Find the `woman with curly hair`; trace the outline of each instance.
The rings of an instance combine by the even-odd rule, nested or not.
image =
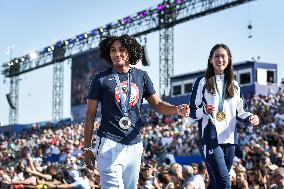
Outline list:
[[[233,159],[235,155],[235,147],[237,143],[237,131],[236,124],[237,120],[243,120],[249,124],[256,125],[260,124],[258,116],[246,111],[246,104],[243,100],[239,85],[234,79],[232,60],[232,56],[229,48],[223,44],[216,44],[211,50],[208,58],[207,69],[204,76],[197,79],[194,85],[190,101],[190,117],[198,121],[199,133],[199,142],[201,154],[205,160],[210,179],[210,188],[226,189],[230,187],[230,183],[229,172],[233,163]]]
[[[143,126],[143,122],[141,119],[141,105],[144,97],[158,112],[165,114],[177,114],[188,117],[189,109],[188,105],[175,106],[162,101],[156,93],[150,78],[146,72],[129,66],[137,64],[142,56],[142,48],[135,38],[128,35],[110,36],[102,40],[99,45],[100,56],[109,63],[113,67],[95,75],[92,80],[89,90],[87,104],[85,129],[84,130],[84,157],[86,164],[89,169],[94,169],[96,155],[97,164],[100,175],[100,183],[102,189],[119,188],[132,189],[137,188],[141,158],[143,150],[143,145],[141,140],[140,131]],[[99,101],[101,104],[101,124],[97,132],[95,149],[93,150],[91,143],[94,126],[94,121]]]

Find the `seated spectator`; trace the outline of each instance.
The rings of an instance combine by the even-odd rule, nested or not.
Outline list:
[[[282,167],[277,168],[274,172],[274,173],[270,179],[269,184],[269,189],[283,189],[284,187],[284,168]]]
[[[166,189],[175,189],[175,186],[173,182],[170,174],[168,173],[170,172],[162,172],[157,175],[158,181],[160,187],[157,188]]]
[[[186,186],[190,183],[189,182],[193,180],[194,175],[193,174],[193,170],[192,166],[188,165],[184,165],[186,166],[183,166],[183,176],[184,180],[182,184],[182,187],[183,189],[187,187]]]
[[[141,171],[143,175],[144,179],[144,184],[141,186],[144,186],[144,188],[149,188],[154,185],[154,181],[155,179],[153,175],[153,170],[154,172],[152,165],[150,164],[146,164],[142,169]]]
[[[173,163],[170,167],[170,169],[174,171],[176,173],[179,184],[180,185],[182,185],[184,180],[183,174],[183,170],[182,165],[181,165],[178,163]]]
[[[194,175],[193,180],[189,182],[189,183],[186,187],[186,189],[205,189],[205,176],[207,171],[206,166],[204,162],[202,162],[198,164],[198,171],[196,175]]]
[[[232,186],[232,189],[249,189],[249,186],[247,181],[247,177],[245,173],[246,172],[239,171],[238,173],[237,171],[236,178],[236,184],[233,188]]]

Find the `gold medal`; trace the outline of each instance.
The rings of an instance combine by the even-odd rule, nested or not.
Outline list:
[[[226,113],[219,111],[221,112],[217,112],[216,117],[217,121],[221,122],[221,121],[225,120],[226,115],[224,114]]]

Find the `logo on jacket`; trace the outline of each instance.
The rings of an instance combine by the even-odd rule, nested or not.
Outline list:
[[[134,106],[138,103],[139,97],[139,89],[135,83],[131,83],[131,94],[130,99],[129,106],[133,107]],[[124,81],[120,83],[120,84],[122,88],[122,93],[124,97],[124,99],[126,99],[127,91],[128,93],[128,88],[127,81]],[[117,103],[120,103],[120,96],[118,87],[115,87],[115,98]]]

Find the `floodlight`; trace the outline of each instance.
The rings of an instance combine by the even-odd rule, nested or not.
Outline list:
[[[69,40],[65,40],[64,43],[66,46],[72,44],[73,42],[73,40],[71,39],[67,39]]]
[[[144,17],[148,15],[149,14],[147,10],[145,10],[140,12],[137,14],[141,17]]]
[[[30,59],[33,60],[37,58],[38,58],[38,53],[36,52],[31,52],[29,55]]]
[[[101,27],[100,29],[99,27],[99,32],[103,33],[104,29]]]
[[[128,17],[125,17],[122,21],[123,24],[125,24],[129,23],[130,19],[129,15]]]
[[[166,5],[165,4],[162,4],[158,5],[156,9],[160,11],[165,9],[166,7]]]
[[[97,30],[95,29],[91,31],[91,35],[94,36],[97,34]]]
[[[85,34],[81,34],[77,36],[77,39],[80,41],[85,39]]]
[[[62,42],[60,41],[58,41],[54,46],[54,48],[60,48],[62,46]]]
[[[176,0],[176,4],[181,4],[183,0]]]

